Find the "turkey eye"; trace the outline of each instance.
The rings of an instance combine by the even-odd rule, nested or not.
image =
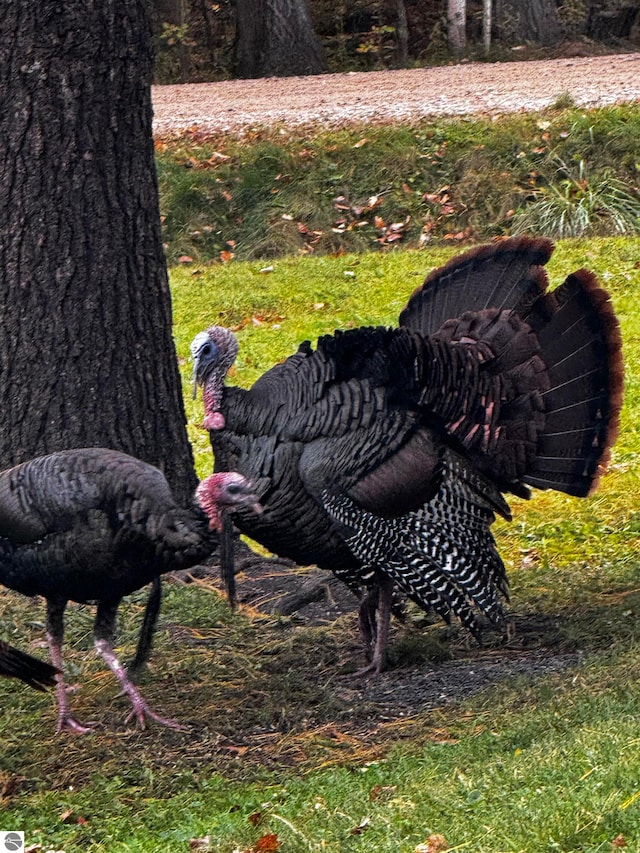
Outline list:
[[[242,486],[237,483],[232,483],[227,486],[227,490],[228,494],[233,495],[239,495],[242,491]]]

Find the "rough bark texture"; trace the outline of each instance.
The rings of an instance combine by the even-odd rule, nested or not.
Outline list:
[[[243,78],[319,74],[326,70],[326,62],[321,44],[314,31],[308,9],[307,0],[237,0],[236,5],[237,22],[236,27],[235,62],[236,76]]]
[[[525,3],[520,0],[496,0],[495,9],[495,23],[499,38],[506,42],[534,42],[544,46],[548,46],[556,43],[561,39],[562,33],[557,13],[556,0],[529,0]]]
[[[447,21],[448,41],[450,50],[456,55],[463,55],[466,49],[466,0],[447,0]]]
[[[163,468],[178,497],[188,497],[196,481],[186,431],[176,356],[171,333],[171,304],[162,246],[152,138],[150,21],[146,0],[79,0],[7,1],[0,22],[0,89],[4,97],[0,112],[0,382],[4,403],[0,429],[0,468],[54,450],[98,444],[129,452]]]

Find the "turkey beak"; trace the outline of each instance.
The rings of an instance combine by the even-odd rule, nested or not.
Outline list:
[[[263,510],[262,504],[261,504],[254,495],[255,500],[249,505],[253,512],[257,514],[262,514]]]
[[[242,499],[239,503],[243,506],[251,510],[257,514],[262,514],[263,510],[263,506],[259,501],[257,495],[253,493],[247,493]]]
[[[193,358],[192,388],[192,396],[194,400],[197,398],[198,386],[198,376],[199,356],[195,355]]]

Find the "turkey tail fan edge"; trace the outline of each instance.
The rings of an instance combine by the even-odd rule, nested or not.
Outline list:
[[[399,324],[424,336],[434,335],[446,321],[469,312],[480,311],[486,308],[512,308],[517,304],[535,301],[546,289],[548,282],[543,266],[549,260],[554,248],[553,243],[545,238],[520,237],[479,246],[451,259],[448,263],[429,274],[422,285],[413,292],[399,318]]]
[[[546,412],[545,423],[531,471],[525,478],[527,483],[538,488],[551,488],[576,496],[585,496],[594,491],[609,459],[611,449],[617,437],[623,396],[624,372],[620,329],[607,291],[601,287],[596,276],[582,268],[569,276],[562,285],[535,304],[526,320],[536,331],[541,348],[542,357],[548,367],[550,387],[543,395]]]

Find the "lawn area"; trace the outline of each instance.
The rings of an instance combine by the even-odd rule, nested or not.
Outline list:
[[[620,435],[598,493],[585,500],[538,492],[530,502],[513,499],[514,521],[493,528],[510,575],[514,623],[538,626],[505,649],[497,636],[480,649],[455,630],[417,617],[393,628],[397,667],[379,678],[388,695],[367,690],[349,676],[361,661],[355,612],[323,626],[246,609],[232,613],[209,579],[167,583],[156,646],[142,689],[155,711],[184,721],[188,732],[153,727],[141,733],[124,723],[127,704],[91,650],[92,608],[69,607],[67,654],[70,680],[81,684],[72,701],[79,718],[98,721],[96,732],[84,737],[56,736],[54,698],[5,680],[0,681],[0,830],[23,830],[30,850],[174,853],[192,849],[220,853],[378,851],[382,853],[435,853],[445,849],[471,853],[608,853],[617,849],[640,850],[640,465],[640,237],[560,241],[548,267],[552,285],[583,265],[596,272],[610,292],[622,326],[627,388]],[[236,328],[241,350],[231,381],[246,386],[304,339],[351,326],[394,323],[408,296],[430,270],[459,250],[450,245],[420,250],[301,257],[219,264],[184,263],[171,270],[176,343],[183,373],[185,403],[199,476],[211,471],[209,438],[200,428],[203,401],[191,399],[189,344],[195,333],[215,322]],[[406,709],[401,688],[438,674],[467,672],[503,659],[554,664],[495,678],[465,698]],[[2,637],[43,657],[44,606],[0,589]],[[144,589],[121,608],[120,645],[125,661],[133,651],[146,596]]]

